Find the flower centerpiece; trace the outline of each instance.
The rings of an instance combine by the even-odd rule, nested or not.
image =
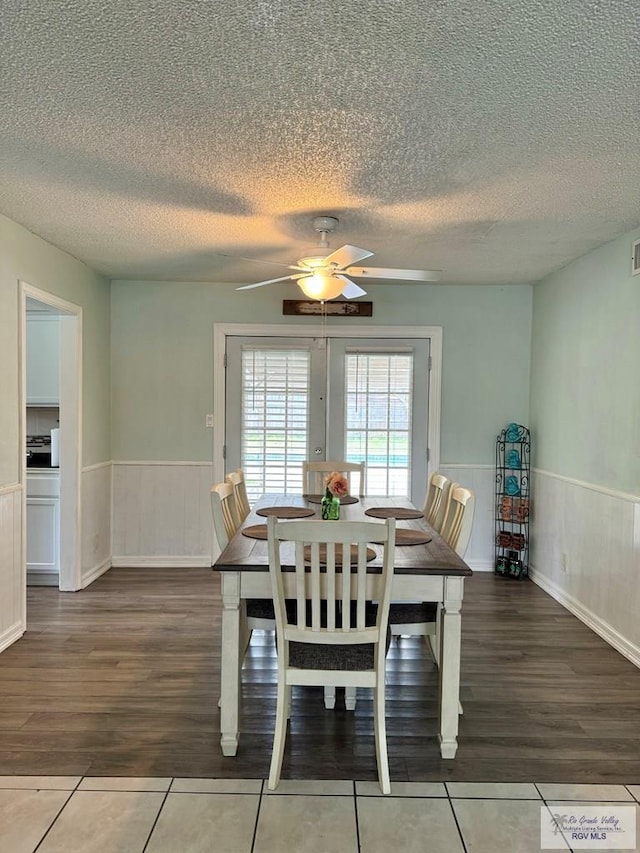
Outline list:
[[[321,502],[321,517],[325,520],[339,520],[340,516],[340,498],[348,494],[348,483],[346,478],[339,472],[334,471],[330,473],[326,479],[325,486],[325,493]]]

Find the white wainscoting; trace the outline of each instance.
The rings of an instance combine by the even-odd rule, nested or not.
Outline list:
[[[111,567],[112,462],[108,461],[82,468],[81,483],[82,530],[82,566],[81,587],[85,588]]]
[[[212,481],[212,465],[208,463],[180,462],[113,461],[112,562],[113,566],[210,566],[213,540],[209,492]],[[473,531],[465,559],[475,571],[493,571],[493,523],[495,468],[491,465],[448,463],[440,466],[441,473],[476,491],[476,507]]]
[[[116,566],[144,567],[149,566],[207,566],[211,564],[213,536],[209,494],[212,481],[212,463],[192,462],[150,462],[146,461],[124,462],[114,461],[113,466],[112,563]]]
[[[532,495],[530,575],[536,583],[635,664],[640,665],[640,496],[617,492],[535,469],[533,473]]]
[[[473,490],[476,495],[476,504],[471,538],[464,559],[474,571],[494,571],[494,518],[495,496],[495,466],[491,465],[440,463],[439,472],[453,481]]]
[[[21,484],[13,484],[0,489],[0,652],[21,637],[25,630],[25,605],[26,583],[21,557],[22,551],[22,531],[23,491]]]

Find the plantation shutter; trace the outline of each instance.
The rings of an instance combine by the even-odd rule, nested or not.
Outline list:
[[[311,359],[309,350],[244,346],[242,350],[241,383],[241,466],[244,470],[250,501],[265,492],[293,493],[302,491],[301,463],[307,456],[309,420]]]
[[[409,467],[411,457],[413,365],[413,352],[347,351],[345,355],[345,431],[346,457],[349,461],[365,460],[367,465],[367,490],[369,495],[408,495],[410,482]]]

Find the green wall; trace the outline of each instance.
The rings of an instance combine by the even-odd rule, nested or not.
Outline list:
[[[19,285],[20,280],[83,307],[83,464],[88,465],[109,460],[111,456],[110,443],[110,313],[109,282],[68,254],[58,249],[7,218],[0,216],[0,487],[19,481],[20,452],[18,393],[19,389],[19,363],[18,346],[20,314]]]
[[[640,367],[640,278],[630,275],[632,240],[640,238],[639,230],[605,244],[534,286],[531,373],[531,408],[536,467],[607,488],[640,494],[640,383],[637,378]]]
[[[282,299],[300,296],[296,285],[276,285],[256,291],[237,293],[234,285],[164,282],[112,281],[112,413],[113,460],[162,460],[211,461],[213,435],[204,426],[206,412],[212,412],[213,386],[212,354],[214,322],[284,324],[294,327],[317,324],[317,317],[282,317]],[[495,434],[510,421],[528,423],[530,330],[532,288],[527,286],[392,285],[368,285],[369,296],[374,304],[374,316],[360,322],[364,325],[434,325],[443,327],[443,381],[441,439],[441,462],[493,464]],[[329,318],[329,325],[344,326],[345,320]]]

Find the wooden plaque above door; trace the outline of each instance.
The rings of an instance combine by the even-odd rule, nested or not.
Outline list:
[[[324,303],[313,300],[283,300],[283,315],[321,315],[341,317],[372,317],[372,302],[329,301]]]

